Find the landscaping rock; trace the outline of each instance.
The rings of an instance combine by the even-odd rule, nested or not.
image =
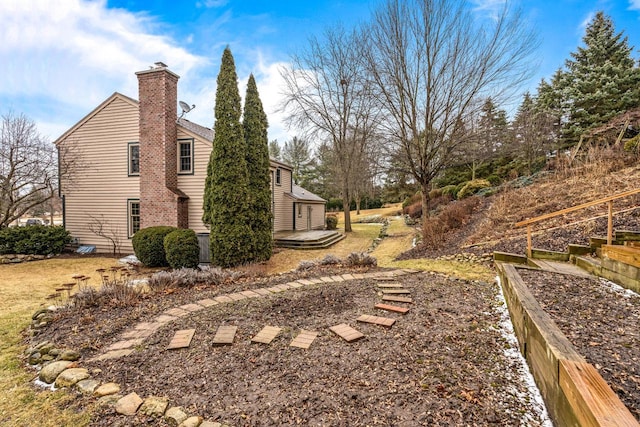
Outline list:
[[[75,385],[76,389],[82,393],[85,394],[92,394],[99,385],[99,381],[92,379],[83,379],[85,380],[78,381]]]
[[[45,343],[45,344],[41,346],[38,348],[39,352],[43,355],[45,355],[49,354],[50,350],[54,349],[55,347],[56,346],[52,343]]]
[[[73,350],[64,350],[66,351],[62,351],[58,358],[59,360],[68,361],[76,361],[80,359],[80,355],[77,351]]]
[[[61,354],[62,350],[58,348],[52,348],[51,350],[50,348],[48,355],[49,355],[55,358],[59,358],[57,357]]]
[[[40,364],[42,360],[41,361],[42,354],[37,351],[35,351],[35,352],[28,356],[28,363],[31,365],[35,365]]]
[[[112,395],[107,395],[102,397],[98,399],[98,404],[102,406],[111,406],[116,404],[123,396],[119,394],[110,394]]]
[[[159,397],[149,396],[151,397],[146,398],[143,403],[139,410],[141,414],[154,417],[159,417],[163,416],[167,408],[168,404],[168,399]]]
[[[165,413],[165,420],[170,426],[176,427],[180,425],[184,421],[188,418],[187,414],[183,410],[181,407],[170,407]]]
[[[203,418],[199,416],[192,416],[183,421],[179,426],[180,427],[200,427],[203,421]]]
[[[94,392],[94,396],[101,397],[111,395],[119,393],[121,389],[119,385],[115,383],[111,382],[112,383],[106,383],[97,388]]]
[[[134,391],[118,400],[115,405],[115,409],[117,413],[124,415],[130,416],[135,414],[140,406],[142,405],[143,401]]]
[[[48,384],[52,384],[60,374],[70,366],[73,363],[69,361],[58,361],[47,364],[43,367],[39,374],[39,379],[44,382]]]
[[[87,368],[72,368],[66,370],[59,374],[55,381],[55,386],[59,388],[70,387],[74,385],[78,382],[85,379],[89,378],[89,374]]]

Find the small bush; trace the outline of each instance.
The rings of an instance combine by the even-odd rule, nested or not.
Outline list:
[[[195,232],[190,229],[177,229],[166,235],[163,242],[166,259],[170,267],[174,269],[185,268],[196,268],[199,263],[199,248],[198,239]]]
[[[132,240],[133,248],[136,256],[145,266],[152,267],[165,267],[169,265],[167,261],[164,246],[164,238],[170,233],[177,229],[170,226],[156,226],[139,230],[134,236]]]
[[[353,252],[346,258],[345,264],[350,267],[365,266],[373,266],[373,267],[377,266],[377,259],[365,253],[361,253]]]
[[[326,220],[326,229],[329,230],[335,230],[337,227],[338,220],[336,215],[327,215]]]
[[[416,202],[404,209],[404,213],[408,215],[412,218],[420,218],[422,215],[422,205],[421,201],[417,201],[419,202]]]
[[[204,266],[199,269],[195,269],[183,268],[170,271],[161,271],[153,274],[149,279],[148,285],[154,291],[161,291],[166,289],[181,288],[179,287],[188,288],[200,284],[205,284],[211,286],[217,286],[227,282],[233,281],[243,275],[238,271],[224,270],[216,267]]]
[[[425,218],[422,225],[422,240],[423,244],[432,249],[439,249],[444,241],[444,237],[446,233],[445,226],[443,222],[440,218],[436,217],[431,217],[429,218]]]
[[[402,205],[403,209],[404,209],[413,204],[417,202],[421,201],[422,194],[420,190],[413,195],[412,196],[405,199]]]
[[[477,179],[468,182],[463,186],[457,194],[457,199],[463,199],[470,196],[474,194],[480,190],[486,188],[491,187],[491,183],[485,179]]]
[[[432,189],[429,193],[429,197],[431,200],[436,199],[442,196],[443,195],[442,190],[443,189],[437,188],[436,189]]]
[[[340,264],[341,260],[337,257],[336,256],[331,254],[327,254],[319,263],[321,264],[319,265],[335,265]]]
[[[68,231],[61,226],[32,225],[24,227],[11,227],[0,229],[0,254],[53,255],[61,253],[65,246],[71,242],[71,237]]]
[[[457,192],[457,186],[455,185],[448,185],[440,189],[443,196],[448,196],[452,199],[455,199],[457,195],[456,190]]]

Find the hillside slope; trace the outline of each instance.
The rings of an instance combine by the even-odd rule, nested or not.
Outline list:
[[[552,172],[530,185],[520,188],[508,188],[493,196],[487,198],[462,230],[449,234],[439,249],[419,247],[405,254],[406,258],[431,257],[462,252],[484,253],[503,251],[524,254],[526,250],[526,229],[514,227],[516,222],[630,190],[640,188],[640,166],[636,165],[612,171],[616,162],[601,161],[589,165],[560,172]],[[566,250],[568,243],[587,244],[590,236],[605,236],[607,228],[607,204],[602,204],[541,222],[533,226],[533,247],[551,250]],[[640,230],[640,194],[613,202],[614,213],[622,212],[614,216],[614,229]]]

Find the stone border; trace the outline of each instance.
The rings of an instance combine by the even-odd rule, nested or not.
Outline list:
[[[496,265],[514,329],[520,345],[520,350],[527,362],[554,422],[559,426],[640,426],[634,417],[592,365],[586,362],[535,299],[518,273],[515,265],[498,263]]]
[[[181,427],[226,427],[222,424],[205,420],[200,416],[190,416],[180,407],[169,407],[169,400],[163,397],[151,396],[143,399],[134,392],[124,396],[120,394],[120,385],[113,383],[107,383],[100,385],[98,381],[94,380],[87,369],[79,367],[78,362],[62,360],[58,358],[44,365],[38,374],[38,378],[42,383],[60,388],[73,388],[80,393],[98,397],[98,403],[112,405],[119,414],[130,416],[140,413],[148,416],[163,417],[169,424]],[[220,304],[232,303],[249,298],[259,298],[293,289],[319,284],[340,283],[353,280],[384,278],[392,278],[420,272],[419,270],[407,269],[397,269],[389,271],[335,275],[309,279],[302,279],[270,287],[219,295],[211,299],[205,299],[166,310],[149,322],[141,322],[120,335],[120,340],[110,345],[106,352],[89,360],[94,361],[119,358],[130,354],[157,330],[179,318],[200,310]]]

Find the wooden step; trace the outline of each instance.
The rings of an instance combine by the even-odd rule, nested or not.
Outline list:
[[[640,269],[640,248],[636,247],[629,246],[609,245],[604,245],[601,249],[602,257],[612,259],[632,266]]]
[[[640,241],[640,231],[626,230],[616,230],[614,234],[615,234],[615,240],[618,241]]]
[[[593,252],[593,248],[591,246],[575,244],[569,244],[568,247],[568,251],[570,255],[584,255],[589,254]]]
[[[537,259],[559,261],[569,261],[569,252],[563,252],[547,250],[535,248],[532,248],[531,258]]]

